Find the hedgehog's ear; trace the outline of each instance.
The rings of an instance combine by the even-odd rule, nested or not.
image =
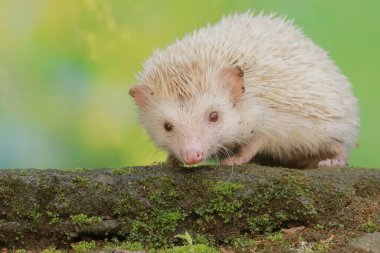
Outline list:
[[[244,73],[240,67],[238,66],[235,66],[231,67],[227,67],[222,69],[221,72],[221,76],[223,79],[223,83],[227,85],[230,90],[231,99],[234,103],[238,102],[238,101],[245,90],[244,83]]]
[[[134,98],[137,105],[142,108],[145,104],[145,99],[148,89],[147,87],[141,84],[136,84],[136,85],[132,87],[129,91],[129,95]]]

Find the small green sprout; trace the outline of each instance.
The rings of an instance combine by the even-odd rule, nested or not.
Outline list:
[[[188,245],[191,245],[189,246],[193,245],[193,240],[190,234],[186,231],[185,234],[181,234],[173,236],[176,238],[179,238],[187,241]]]

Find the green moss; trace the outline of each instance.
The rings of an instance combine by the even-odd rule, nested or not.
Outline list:
[[[183,220],[184,217],[181,212],[177,211],[167,211],[169,212],[164,212],[157,216],[156,219],[157,224],[159,224],[163,230],[168,231],[175,231],[175,229],[179,220]]]
[[[218,181],[212,185],[211,192],[212,192],[219,195],[228,196],[233,196],[237,190],[244,188],[244,185],[241,183],[237,183],[226,181]]]
[[[54,214],[54,213],[50,211],[46,211],[46,214],[49,219],[50,219],[48,223],[50,224],[48,225],[52,225],[56,224],[61,221],[61,218],[57,215],[59,214]]]
[[[77,215],[70,215],[70,217],[73,223],[77,225],[82,225],[88,223],[89,223],[89,219],[87,215],[85,214],[79,214]]]
[[[176,247],[169,249],[154,251],[151,252],[158,253],[220,253],[220,250],[210,247],[206,245],[200,244],[196,244],[198,245],[191,245]]]
[[[49,247],[41,251],[41,253],[61,253],[64,251],[58,250],[54,247],[52,246],[53,247]]]
[[[103,219],[101,217],[97,216],[88,217],[86,214],[79,214],[77,215],[70,215],[70,218],[75,225],[92,224],[102,222]]]
[[[87,177],[83,176],[75,176],[73,180],[74,183],[79,186],[83,187],[87,187],[89,183],[89,179]]]
[[[316,224],[315,227],[317,230],[324,230],[325,227],[324,226],[320,224]]]
[[[277,176],[276,179],[258,178],[260,182],[257,187],[251,189],[255,193],[245,200],[249,205],[245,211],[248,228],[252,233],[271,232],[279,228],[285,223],[291,221],[296,221],[305,217],[313,217],[318,214],[314,200],[310,197],[312,194],[303,176],[297,174],[291,175],[284,173],[285,175]]]
[[[219,253],[220,251],[210,246],[208,246],[204,244],[197,244],[193,245],[190,245],[182,246],[158,250],[160,249],[150,249],[149,252],[156,253],[211,253]],[[115,250],[139,251],[144,251],[145,249],[141,243],[124,241],[123,242],[119,242],[115,237],[111,242],[107,242],[104,246],[104,249]]]
[[[35,203],[34,208],[29,211],[27,211],[27,215],[35,221],[39,220],[40,219],[42,215],[39,211],[39,208],[37,204],[36,205]]]
[[[283,241],[284,239],[284,234],[281,232],[277,232],[279,233],[275,233],[267,236],[266,239],[270,241],[270,242]]]
[[[80,252],[82,253],[89,252],[93,251],[96,247],[96,243],[95,241],[91,241],[87,242],[88,241],[83,241],[75,244],[71,244],[72,249],[76,252]]]
[[[378,226],[370,220],[366,221],[368,222],[362,224],[361,227],[365,232],[369,233],[373,233],[377,230]]]
[[[186,213],[179,209],[167,208],[173,201],[177,201],[178,195],[174,187],[173,179],[169,177],[161,177],[158,179],[153,177],[152,180],[139,185],[137,189],[140,196],[144,196],[145,201],[156,208],[147,210],[141,202],[141,197],[137,198],[135,194],[130,194],[126,196],[121,196],[118,203],[113,211],[114,215],[121,217],[134,217],[133,221],[129,221],[123,228],[118,231],[121,236],[126,236],[129,241],[139,241],[144,243],[147,245],[156,247],[169,246],[173,245],[175,232],[180,223],[186,218]],[[140,208],[145,208],[141,210]]]
[[[135,251],[144,250],[144,248],[142,244],[138,242],[130,242],[126,241],[120,242],[117,238],[113,238],[111,242],[107,242],[104,247],[105,249],[120,250],[124,250]]]
[[[328,243],[316,243],[312,246],[312,250],[316,253],[321,253],[328,252],[329,248],[329,247]]]
[[[131,210],[132,209],[132,205],[136,200],[134,199],[130,196],[122,196],[122,194],[119,198],[119,203],[117,204],[112,212],[113,215],[118,216],[127,216]]]
[[[112,173],[118,175],[130,175],[134,173],[135,171],[135,169],[133,168],[116,168],[112,170]]]
[[[149,200],[160,204],[164,204],[166,202],[165,198],[162,193],[162,191],[158,190],[153,190],[148,196],[148,198]],[[172,195],[168,195],[168,197],[172,196],[176,196],[176,195],[175,191],[169,193]]]
[[[209,235],[203,234],[195,234],[194,239],[193,239],[195,244],[202,244],[210,246],[215,245],[216,245],[214,236],[207,234]]]
[[[103,218],[98,216],[93,216],[91,217],[90,218],[90,223],[95,223],[93,224],[99,223],[103,221]]]
[[[62,169],[62,171],[69,172],[79,172],[77,173],[85,172],[89,170],[88,168],[77,167],[77,168]]]
[[[327,227],[332,228],[334,228],[338,227],[338,223],[335,221],[329,221],[327,225]]]
[[[250,217],[247,218],[247,222],[249,226],[250,231],[254,233],[259,232],[264,232],[262,231],[268,232],[272,232],[279,224],[279,222],[274,219],[268,214],[264,214],[262,215]]]
[[[175,199],[178,195],[174,187],[173,186],[173,182],[171,178],[165,178],[167,177],[163,178],[160,178],[159,184],[155,187],[158,182],[157,183],[153,183],[153,187],[149,187],[148,190],[148,199],[158,204],[164,204],[171,200]]]
[[[28,174],[28,170],[24,169],[22,169],[19,171],[19,175],[22,176],[27,176]]]
[[[255,250],[257,242],[254,240],[250,238],[241,237],[236,239],[232,241],[232,247],[233,249],[237,249],[242,252],[246,252],[247,251],[253,250],[253,252],[257,252]]]
[[[49,224],[49,225],[53,225],[58,223],[62,220],[58,217],[54,217],[50,219]]]
[[[222,218],[225,223],[229,222],[233,217],[241,217],[241,212],[240,208],[243,203],[241,199],[235,198],[238,191],[244,188],[244,185],[241,183],[237,183],[226,181],[219,181],[212,185],[211,190],[212,196],[210,203],[211,206],[207,208],[213,213],[215,213]]]
[[[184,219],[184,215],[178,211],[157,211],[152,217],[148,218],[143,218],[135,219],[132,223],[130,228],[129,239],[132,241],[141,241],[145,242],[149,246],[159,247],[165,245],[173,246],[173,239],[168,239],[173,237],[176,229],[178,225],[178,222]]]

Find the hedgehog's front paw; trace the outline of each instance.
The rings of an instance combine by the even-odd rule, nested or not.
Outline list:
[[[318,163],[318,167],[342,167],[346,166],[347,161],[346,160],[338,159],[325,159],[327,160],[323,160]]]
[[[228,166],[240,165],[246,162],[244,161],[243,157],[237,156],[232,156],[230,157],[229,157],[221,161],[221,165],[230,165]]]
[[[348,153],[346,148],[340,144],[339,143],[336,149],[337,151],[336,156],[332,158],[319,161],[318,166],[319,167],[343,167],[347,165],[348,159]]]

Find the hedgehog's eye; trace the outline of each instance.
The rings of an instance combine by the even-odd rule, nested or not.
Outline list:
[[[165,130],[169,132],[173,130],[173,125],[171,123],[165,122],[164,125]]]
[[[209,116],[209,120],[210,122],[214,122],[218,121],[218,112],[214,111],[210,113]]]

